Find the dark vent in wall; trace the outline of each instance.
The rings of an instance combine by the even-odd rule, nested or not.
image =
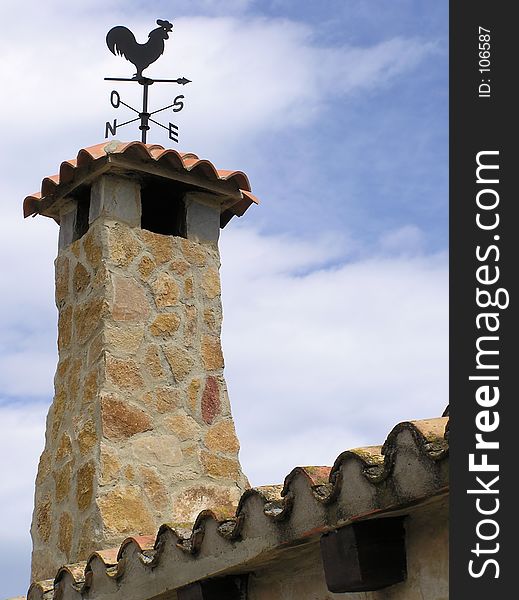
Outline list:
[[[141,227],[152,232],[167,235],[186,237],[186,214],[184,200],[183,201],[185,191],[181,187],[166,180],[155,179],[143,182],[141,189],[141,204],[142,208]]]
[[[89,225],[90,195],[90,187],[86,187],[77,191],[75,195],[77,202],[77,206],[74,230],[73,241],[79,239],[88,231]]]

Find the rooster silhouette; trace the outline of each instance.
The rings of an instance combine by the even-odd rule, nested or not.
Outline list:
[[[112,28],[108,33],[106,37],[107,46],[113,54],[122,56],[136,67],[137,72],[134,76],[135,80],[143,78],[142,71],[158,59],[164,53],[164,40],[169,38],[168,34],[172,31],[173,26],[169,21],[157,20],[159,27],[152,30],[149,34],[149,38],[147,42],[143,44],[138,43],[133,33],[127,28],[123,26],[117,26]]]

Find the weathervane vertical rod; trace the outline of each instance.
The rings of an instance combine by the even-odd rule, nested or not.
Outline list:
[[[142,143],[146,143],[147,139],[147,131],[149,128],[148,119],[149,121],[148,104],[148,92],[149,82],[144,79],[143,83],[143,107],[141,115],[140,113],[141,120],[141,124],[140,128],[142,132]]]

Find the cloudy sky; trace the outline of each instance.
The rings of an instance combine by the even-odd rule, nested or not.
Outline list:
[[[78,149],[103,141],[105,120],[132,118],[125,108],[113,109],[108,101],[113,84],[102,80],[104,76],[132,76],[133,66],[108,52],[104,39],[109,28],[120,23],[130,27],[143,42],[159,17],[174,22],[174,30],[161,60],[147,70],[149,76],[193,79],[184,89],[186,108],[175,117],[180,129],[180,150],[191,151],[223,168],[245,170],[262,204],[230,223],[221,236],[226,372],[245,470],[254,485],[278,482],[297,464],[332,464],[338,452],[355,446],[381,443],[398,421],[441,415],[447,401],[447,0],[329,0],[323,3],[297,0],[91,0],[79,3],[61,0],[2,3],[0,51],[4,85],[0,115],[2,133],[0,250],[3,257],[0,302],[0,597],[26,593],[30,554],[29,530],[37,459],[43,447],[44,419],[53,394],[52,382],[56,361],[56,313],[53,297],[53,268],[58,230],[48,218],[22,220],[22,198],[38,189],[42,177],[55,173],[61,161],[75,156]],[[171,86],[151,87],[151,109],[171,102]],[[119,84],[122,100],[138,105],[137,85]],[[163,130],[153,129],[149,140],[171,146]],[[117,133],[118,140],[136,139],[138,131],[130,126]]]

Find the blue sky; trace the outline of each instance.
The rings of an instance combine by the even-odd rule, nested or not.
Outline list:
[[[124,118],[109,105],[111,86],[102,77],[132,75],[132,65],[110,54],[103,39],[110,26],[126,24],[143,40],[158,18],[171,20],[175,26],[163,57],[147,71],[150,76],[187,77],[194,82],[185,88],[186,107],[178,116],[181,150],[194,152],[223,168],[245,170],[262,204],[228,225],[221,237],[226,375],[246,472],[254,485],[278,482],[297,464],[331,464],[338,453],[354,446],[380,443],[398,421],[440,415],[447,403],[448,4],[446,0],[332,0],[325,2],[224,0],[154,1],[92,0],[78,5],[62,0],[32,1],[0,10],[0,16],[11,25],[0,41],[3,69],[12,91],[2,97],[1,125],[4,132],[0,180],[3,216],[0,248],[4,257],[0,303],[0,455],[2,478],[0,493],[0,597],[26,593],[30,552],[29,530],[36,463],[43,444],[45,414],[51,401],[56,355],[56,313],[53,297],[53,266],[58,228],[48,219],[21,219],[23,197],[37,189],[43,176],[56,173],[61,160],[74,157],[79,148],[103,141],[105,120]],[[156,108],[171,102],[168,88],[153,86],[150,105]],[[124,101],[138,103],[131,87],[118,87]],[[149,141],[169,145],[168,138],[155,128]],[[135,139],[138,132],[130,127],[117,134],[118,139]]]

